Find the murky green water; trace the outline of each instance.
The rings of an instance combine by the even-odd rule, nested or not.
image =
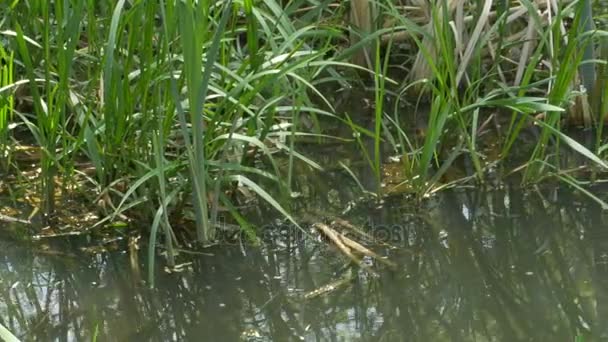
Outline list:
[[[238,340],[375,341],[574,341],[577,336],[585,341],[608,339],[608,234],[605,215],[594,203],[563,190],[542,191],[530,188],[525,192],[507,188],[491,192],[459,190],[430,199],[417,211],[412,212],[411,200],[388,201],[382,209],[357,209],[349,214],[351,222],[369,228],[376,239],[394,247],[367,242],[373,249],[398,264],[396,271],[368,259],[372,272],[348,266],[347,260],[333,249],[303,236],[286,226],[279,233],[265,235],[267,245],[259,249],[236,245],[212,250],[213,255],[182,255],[182,261],[193,261],[180,273],[168,274],[159,270],[157,288],[149,291],[132,271],[128,254],[88,254],[67,243],[59,249],[70,253],[56,256],[51,250],[37,251],[9,242],[0,242],[0,322],[24,340],[91,341],[96,335],[98,341],[234,341]],[[350,279],[334,290],[306,300],[306,294],[341,279]]]

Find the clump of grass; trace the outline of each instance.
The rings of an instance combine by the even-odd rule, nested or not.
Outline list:
[[[460,155],[467,155],[477,180],[483,182],[486,162],[483,152],[478,149],[479,135],[491,120],[506,109],[513,113],[500,156],[507,159],[522,130],[543,113],[540,138],[526,168],[524,181],[538,180],[543,173],[541,160],[547,160],[546,149],[550,146],[560,149],[550,141],[562,141],[603,169],[604,165],[588,146],[574,145],[561,132],[561,124],[566,116],[573,121],[579,108],[572,103],[586,104],[588,98],[578,91],[579,71],[587,70],[584,78],[598,78],[588,70],[594,70],[598,61],[590,59],[591,37],[602,37],[605,33],[585,26],[591,19],[587,1],[574,2],[546,8],[524,1],[520,7],[508,8],[497,6],[493,8],[491,2],[482,2],[480,8],[466,8],[469,4],[446,1],[429,5],[420,12],[428,14],[424,19],[402,14],[402,8],[390,2],[378,1],[378,5],[391,32],[374,32],[369,35],[380,34],[384,42],[408,39],[415,45],[418,56],[415,60],[395,61],[405,67],[410,66],[412,78],[397,90],[399,103],[402,96],[417,90],[425,93],[430,109],[426,134],[421,148],[411,145],[412,137],[398,127],[395,150],[400,150],[404,167],[414,182],[416,193],[427,193]],[[514,63],[507,55],[514,52],[519,61]],[[600,130],[603,120],[593,121]],[[594,110],[595,115],[601,117],[603,110]],[[559,158],[550,161],[559,168]],[[396,104],[393,118],[398,116]],[[399,119],[390,119],[397,126]],[[440,158],[441,150],[448,153]],[[566,31],[566,20],[571,27]],[[518,37],[528,37],[522,41]]]
[[[276,163],[274,153],[283,152],[316,168],[315,163],[296,151],[293,139],[299,135],[298,116],[304,113],[331,116],[332,105],[329,99],[315,87],[315,79],[330,73],[335,79],[339,75],[335,70],[342,63],[323,59],[335,34],[305,22],[297,26],[290,19],[305,2],[297,2],[288,13],[274,0],[259,3],[240,1],[221,3],[187,1],[183,2],[118,2],[112,7],[80,1],[51,8],[44,4],[18,3],[5,22],[15,28],[15,34],[9,38],[8,51],[14,53],[18,71],[28,75],[27,89],[32,95],[33,113],[14,110],[20,120],[24,122],[40,149],[42,196],[47,204],[42,211],[52,215],[59,194],[56,184],[79,183],[83,189],[92,188],[97,192],[91,199],[105,215],[96,226],[131,217],[150,218],[150,243],[155,247],[158,233],[162,234],[170,265],[175,263],[175,246],[180,243],[170,217],[192,215],[196,228],[196,240],[204,244],[211,243],[221,222],[220,208],[226,210],[253,237],[254,233],[236,206],[235,189],[246,188],[295,223],[281,203],[289,194],[285,176]],[[95,174],[85,174],[75,166],[83,163],[93,167]],[[331,111],[321,109],[312,101],[311,94]],[[255,168],[250,165],[260,159],[268,168]],[[289,145],[283,141],[290,135],[293,140]],[[21,21],[26,16],[42,19]]]

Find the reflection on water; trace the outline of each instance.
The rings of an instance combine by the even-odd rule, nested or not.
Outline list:
[[[377,275],[349,267],[347,261],[332,249],[306,239],[290,239],[287,231],[267,238],[268,244],[259,249],[236,246],[218,248],[212,256],[186,256],[194,263],[182,273],[166,274],[158,271],[157,289],[149,290],[133,277],[127,254],[81,255],[77,253],[66,255],[41,254],[9,243],[0,244],[4,252],[0,256],[0,322],[24,340],[91,340],[96,336],[98,341],[191,340],[234,341],[238,340],[409,341],[572,341],[584,336],[586,341],[608,338],[608,290],[608,235],[603,214],[595,204],[560,190],[522,192],[508,189],[493,192],[455,191],[428,200],[418,212],[408,214],[408,200],[391,200],[381,210],[358,211],[359,216],[348,217],[352,222],[372,228],[374,236],[396,247],[378,244],[373,248],[398,264],[397,271],[369,261]],[[352,280],[333,291],[309,299],[305,294],[344,277]]]

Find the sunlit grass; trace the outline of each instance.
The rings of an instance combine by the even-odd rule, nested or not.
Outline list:
[[[9,126],[12,121],[14,105],[14,98],[12,95],[0,96],[0,160],[4,161],[0,167],[0,168],[7,169],[10,158],[8,146],[9,138]],[[9,53],[0,45],[0,94],[5,93],[9,93],[9,89],[13,84],[13,63],[14,53]]]
[[[6,328],[1,324],[0,325],[0,337],[3,341],[8,342],[19,342],[20,340],[15,336]]]
[[[559,151],[560,145],[553,142],[560,141],[592,160],[596,166],[604,167],[601,159],[594,155],[592,146],[574,145],[560,131],[565,118],[570,122],[575,121],[578,108],[572,104],[586,103],[589,97],[582,96],[578,89],[579,65],[587,72],[587,78],[597,78],[591,71],[601,70],[602,60],[589,60],[589,50],[596,39],[605,35],[604,31],[592,31],[582,24],[589,22],[588,2],[573,2],[561,5],[547,20],[547,10],[525,1],[517,12],[488,8],[489,2],[484,2],[481,10],[473,12],[466,8],[453,8],[454,3],[444,1],[428,7],[431,14],[425,27],[415,22],[416,18],[402,16],[397,7],[389,3],[379,2],[384,11],[391,19],[395,38],[405,32],[418,49],[419,59],[412,67],[413,82],[404,83],[399,92],[400,98],[416,89],[426,92],[429,104],[428,125],[424,142],[419,149],[411,143],[412,137],[396,126],[404,167],[415,182],[419,192],[434,186],[457,156],[466,154],[479,181],[484,182],[483,152],[479,150],[477,136],[482,123],[487,123],[489,112],[498,115],[506,110],[513,110],[510,127],[505,137],[500,157],[507,161],[524,127],[529,125],[542,113],[541,135],[525,172],[524,181],[539,180],[543,173],[542,164],[532,162],[547,159],[547,147]],[[521,58],[512,70],[507,68],[510,63],[497,47],[506,53],[517,46]],[[510,35],[527,33],[528,41],[513,41]],[[395,106],[392,122],[399,126],[397,106]],[[603,120],[594,119],[595,126],[601,131]],[[552,157],[551,162],[559,168],[559,159]],[[564,29],[565,20],[569,20],[570,29]],[[469,20],[461,20],[459,9]],[[598,132],[597,145],[604,138]],[[604,112],[600,109],[593,112],[599,115]],[[548,72],[541,65],[549,65]],[[444,151],[446,145],[454,148]],[[422,75],[428,79],[415,79]],[[488,49],[495,54],[488,56]]]
[[[79,0],[67,8],[59,6],[50,14],[48,6],[17,5],[14,12],[44,19],[17,23],[19,16],[14,17],[15,34],[10,37],[8,55],[17,50],[19,70],[27,73],[35,116],[16,111],[42,149],[40,165],[46,214],[54,213],[55,180],[67,181],[76,159],[85,159],[94,166],[95,176],[86,178],[99,195],[91,197],[107,215],[97,225],[108,223],[137,209],[142,217],[150,217],[152,246],[156,244],[157,231],[162,233],[170,264],[174,264],[175,233],[168,217],[178,209],[181,215],[195,214],[197,240],[206,244],[214,241],[214,232],[220,223],[218,207],[227,208],[246,230],[248,226],[226,193],[238,186],[247,187],[286,217],[291,217],[274,193],[289,195],[288,187],[275,161],[275,148],[318,169],[318,165],[295,150],[294,138],[300,134],[297,119],[299,113],[334,115],[313,105],[309,94],[318,97],[331,110],[331,101],[315,88],[314,79],[323,70],[333,70],[335,62],[322,60],[332,35],[309,25],[295,27],[276,2],[269,0],[259,4],[248,1],[197,5],[193,2],[130,3],[120,0],[112,7]],[[257,153],[269,167],[270,172],[248,166]],[[2,118],[3,138],[8,142],[9,109]],[[264,189],[259,179],[265,179],[276,185],[276,189]],[[56,30],[57,21],[67,17],[67,25]],[[314,37],[315,46],[304,42],[307,37]],[[10,86],[13,81],[5,77],[4,85]],[[280,142],[291,135],[288,145]]]

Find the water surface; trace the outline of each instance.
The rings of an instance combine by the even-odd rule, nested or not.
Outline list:
[[[35,248],[6,240],[0,242],[0,322],[24,340],[65,341],[97,340],[102,341],[201,341],[272,340],[347,341],[574,341],[577,336],[588,342],[608,337],[608,263],[608,237],[604,212],[593,202],[563,189],[543,190],[532,188],[525,191],[508,187],[497,191],[455,190],[427,200],[418,209],[407,196],[388,200],[382,208],[360,205],[346,214],[350,222],[370,230],[374,237],[365,244],[399,265],[395,270],[370,259],[365,261],[372,272],[353,266],[334,248],[305,235],[293,227],[271,225],[264,237],[266,244],[259,248],[238,244],[226,245],[205,251],[207,255],[181,254],[179,261],[186,263],[182,272],[168,273],[158,268],[156,289],[150,290],[136,271],[128,252],[89,253],[82,250],[83,241],[49,242]],[[338,284],[335,290],[310,296],[326,284]],[[143,274],[145,267],[143,252],[140,261]]]

